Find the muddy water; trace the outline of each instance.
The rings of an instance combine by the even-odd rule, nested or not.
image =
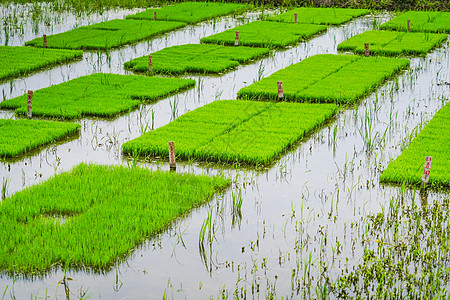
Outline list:
[[[411,68],[366,97],[357,106],[345,108],[335,117],[279,158],[274,165],[263,170],[238,169],[222,166],[180,162],[177,172],[204,174],[224,173],[234,180],[232,188],[182,219],[175,222],[172,227],[135,249],[128,258],[102,274],[89,270],[69,270],[67,275],[74,280],[58,285],[65,273],[57,268],[48,274],[30,279],[14,279],[5,275],[0,278],[0,291],[6,291],[5,298],[23,299],[31,297],[69,298],[135,299],[180,298],[201,299],[225,295],[265,299],[271,295],[280,298],[316,297],[316,288],[323,284],[323,275],[335,278],[361,261],[362,245],[356,242],[362,232],[366,215],[387,210],[392,198],[401,193],[410,201],[421,202],[420,196],[411,190],[379,184],[379,177],[388,162],[397,156],[412,137],[450,98],[450,88],[443,82],[450,82],[449,41],[424,58],[411,58]],[[134,112],[111,120],[95,119],[77,120],[82,126],[81,134],[62,143],[52,144],[21,159],[0,163],[0,177],[8,179],[8,195],[45,180],[57,173],[68,170],[81,162],[92,162],[104,164],[127,164],[127,159],[120,154],[120,147],[124,142],[139,136],[148,127],[158,128],[170,122],[175,117],[218,99],[235,99],[238,90],[260,78],[312,55],[324,53],[336,53],[337,43],[392,18],[391,14],[379,14],[361,18],[339,27],[331,27],[323,34],[283,51],[276,51],[270,56],[220,76],[185,76],[197,80],[196,88],[149,105],[143,105]],[[259,13],[251,13],[241,18],[227,17],[178,30],[161,37],[113,51],[109,54],[85,53],[82,60],[53,68],[22,78],[1,83],[0,88],[8,98],[23,94],[27,89],[37,89],[95,72],[128,73],[121,68],[125,61],[173,45],[199,42],[200,38],[255,19]],[[24,22],[24,36],[10,36],[8,45],[19,45],[36,36],[64,31],[82,23],[76,16],[66,15],[63,22],[50,28],[43,23]],[[90,17],[88,23],[103,21],[130,13],[118,11]],[[213,224],[202,245],[199,237],[200,228],[209,213]],[[142,167],[167,170],[169,164],[161,161],[141,162]],[[240,211],[232,208],[233,197],[241,195],[243,204]],[[428,201],[444,197],[442,193],[429,192]],[[13,118],[12,112],[2,111],[0,117]]]

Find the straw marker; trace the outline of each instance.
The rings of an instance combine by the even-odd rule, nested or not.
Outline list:
[[[169,144],[169,158],[170,168],[171,170],[175,170],[176,168],[175,156],[174,149],[174,143],[173,141],[169,141],[168,146]]]
[[[368,56],[370,55],[369,50],[369,43],[365,43],[364,45],[365,49],[365,56],[369,57]]]
[[[235,46],[238,46],[239,44],[239,31],[236,31],[235,34]]]
[[[284,97],[283,90],[283,88],[282,81],[277,81],[278,89],[278,98],[281,99]]]
[[[43,47],[46,48],[47,48],[47,37],[44,33],[43,38]]]
[[[27,109],[27,116],[30,120],[32,116],[32,100],[33,92],[32,90],[28,90],[28,94]]]
[[[432,161],[432,157],[431,156],[427,156],[425,160],[424,171],[423,170],[422,182],[422,186],[424,187],[428,184],[429,180],[431,165]]]

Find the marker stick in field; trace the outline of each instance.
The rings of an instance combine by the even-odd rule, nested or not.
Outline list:
[[[149,55],[149,60],[148,64],[149,72],[152,72],[153,70],[152,55]]]
[[[298,23],[298,18],[297,13],[294,13],[294,22],[297,23]]]
[[[412,32],[411,31],[410,19],[408,19],[407,22],[407,26],[408,32]]]
[[[43,38],[43,47],[46,48],[47,48],[47,37],[44,33]]]
[[[158,20],[157,19],[157,13],[158,12],[154,11],[154,21]]]
[[[174,151],[174,143],[173,141],[169,141],[168,146],[169,144],[169,157],[170,169],[172,170],[176,170],[175,154]]]
[[[424,171],[423,170],[422,183],[422,187],[426,187],[427,183],[428,185],[429,180],[431,165],[432,161],[432,157],[431,156],[427,156],[425,160]]]
[[[235,34],[235,46],[238,46],[239,44],[239,31],[236,31]]]
[[[284,96],[283,89],[282,81],[277,81],[278,89],[278,97],[279,99],[283,99]]]
[[[365,43],[364,45],[365,49],[365,55],[367,58],[370,54],[369,49],[369,43]]]
[[[27,107],[27,116],[30,120],[32,116],[32,100],[33,92],[32,90],[28,90],[28,94]]]

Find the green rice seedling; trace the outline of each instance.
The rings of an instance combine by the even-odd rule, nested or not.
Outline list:
[[[268,20],[281,22],[294,23],[295,21],[295,14],[297,14],[298,23],[308,24],[331,25],[339,25],[349,21],[354,18],[368,14],[370,11],[366,9],[357,9],[335,8],[322,8],[304,7],[303,7],[290,10],[285,13],[268,18]]]
[[[446,33],[450,33],[450,12],[432,11],[409,11],[396,17],[390,21],[385,23],[381,25],[380,29],[387,30],[408,31],[407,20],[410,20],[410,28],[411,32],[423,32]]]
[[[264,21],[257,21],[249,23],[200,39],[202,43],[209,43],[227,45],[235,45],[235,32],[239,31],[239,45],[246,46],[266,47],[270,48],[285,47],[303,40],[307,39],[320,32],[325,31],[327,27],[323,25],[305,24],[294,24],[274,22]]]
[[[230,184],[230,180],[219,176],[213,177],[148,170],[137,167],[88,165],[80,164],[71,171],[59,174],[45,182],[16,193],[3,201],[0,207],[0,226],[2,233],[0,240],[0,270],[12,273],[33,274],[44,272],[55,266],[106,269],[114,265],[116,261],[129,255],[134,248],[150,237],[165,229],[171,222],[187,213],[191,209],[208,201],[214,193],[225,188]]]
[[[338,51],[352,51],[359,54],[364,54],[365,51],[364,44],[369,42],[369,49],[371,54],[380,55],[391,55],[395,56],[402,55],[420,55],[424,56],[432,49],[442,44],[447,38],[447,34],[419,33],[412,33],[389,31],[367,31],[353,37],[341,43],[337,47]]]
[[[237,67],[241,63],[246,63],[252,60],[267,55],[270,49],[264,48],[236,47],[227,47],[219,45],[189,44],[165,48],[152,54],[152,73],[174,74],[195,73],[220,73]],[[139,72],[149,72],[149,56],[143,56],[124,63],[125,68]]]
[[[228,3],[204,2],[182,2],[171,5],[164,6],[158,9],[150,9],[133,15],[129,15],[125,18],[129,19],[150,20],[154,20],[154,14],[156,11],[156,19],[162,21],[176,21],[191,24],[234,13],[240,13],[250,8],[249,6],[244,4]]]
[[[2,137],[0,140],[0,158],[11,158],[51,142],[62,138],[79,131],[81,127],[79,124],[71,123],[55,122],[36,120],[10,120],[0,119],[0,136]]]
[[[381,182],[403,183],[404,182],[415,185],[420,185],[422,178],[426,156],[432,156],[432,162],[429,180],[430,185],[447,187],[450,186],[450,137],[448,133],[450,132],[450,103],[447,103],[444,107],[437,112],[433,118],[427,125],[403,152],[395,160],[390,162],[388,166],[383,172],[380,178]]]
[[[85,116],[111,117],[123,112],[125,112],[137,107],[143,102],[150,102],[173,93],[195,86],[195,81],[190,79],[165,78],[95,73],[94,74],[82,77],[57,85],[35,91],[33,95],[33,116],[37,116],[61,118],[79,118]],[[16,113],[21,115],[26,114],[26,94],[12,99],[0,102],[0,108],[5,109],[15,109]]]
[[[243,163],[253,165],[267,165],[279,154],[334,114],[338,107],[333,104],[324,105],[314,104],[280,103],[222,100],[213,103],[182,116],[175,121],[154,131],[149,132],[134,140],[124,143],[122,147],[124,153],[168,157],[168,141],[175,141],[176,156],[183,158],[194,158],[205,161],[217,161],[227,163]]]
[[[401,70],[409,66],[409,60],[379,57],[368,57],[337,55],[324,54],[312,56],[298,63],[276,72],[264,79],[242,89],[238,93],[238,97],[261,100],[265,99],[278,100],[278,94],[277,81],[283,81],[284,100],[291,101],[299,101],[345,103],[352,103],[359,99],[383,82],[397,73]]]
[[[137,20],[129,20],[118,19],[81,27],[62,33],[47,36],[47,48],[77,49],[92,50],[106,50],[128,44],[133,43],[159,35],[178,28],[184,27],[187,23],[177,22],[165,22],[163,21],[153,22]],[[42,37],[26,42],[27,46],[43,47],[43,38]]]
[[[76,59],[81,58],[83,53],[80,51],[51,49],[39,49],[28,47],[20,47],[0,46],[0,80],[12,77],[17,77],[40,69],[41,68],[51,66],[51,65]]]

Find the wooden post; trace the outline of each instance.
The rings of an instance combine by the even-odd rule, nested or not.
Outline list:
[[[425,188],[429,181],[430,172],[432,160],[432,158],[431,156],[427,156],[425,160],[425,162],[423,174],[422,179],[422,187]]]
[[[298,20],[297,13],[294,13],[294,22],[297,23],[298,23]]]
[[[280,100],[283,99],[284,95],[283,92],[283,88],[282,81],[277,81],[278,89],[278,97]]]
[[[408,19],[407,22],[407,26],[408,32],[411,32],[410,19]]]
[[[370,54],[369,49],[369,43],[365,43],[364,45],[365,49],[365,55],[367,58]]]
[[[46,48],[47,48],[47,37],[44,33],[43,38],[43,47]]]
[[[153,70],[152,59],[152,55],[149,55],[149,63],[148,61],[149,72],[152,72]]]
[[[174,143],[173,141],[169,141],[168,146],[169,144],[169,156],[170,170],[176,170],[175,154],[174,151]]]
[[[28,90],[28,94],[27,109],[27,115],[28,119],[31,119],[32,115],[32,100],[33,92],[32,90]]]
[[[239,31],[236,31],[235,34],[235,46],[238,46],[239,44]]]
[[[154,11],[154,21],[158,20],[157,19],[157,13],[158,12]]]

